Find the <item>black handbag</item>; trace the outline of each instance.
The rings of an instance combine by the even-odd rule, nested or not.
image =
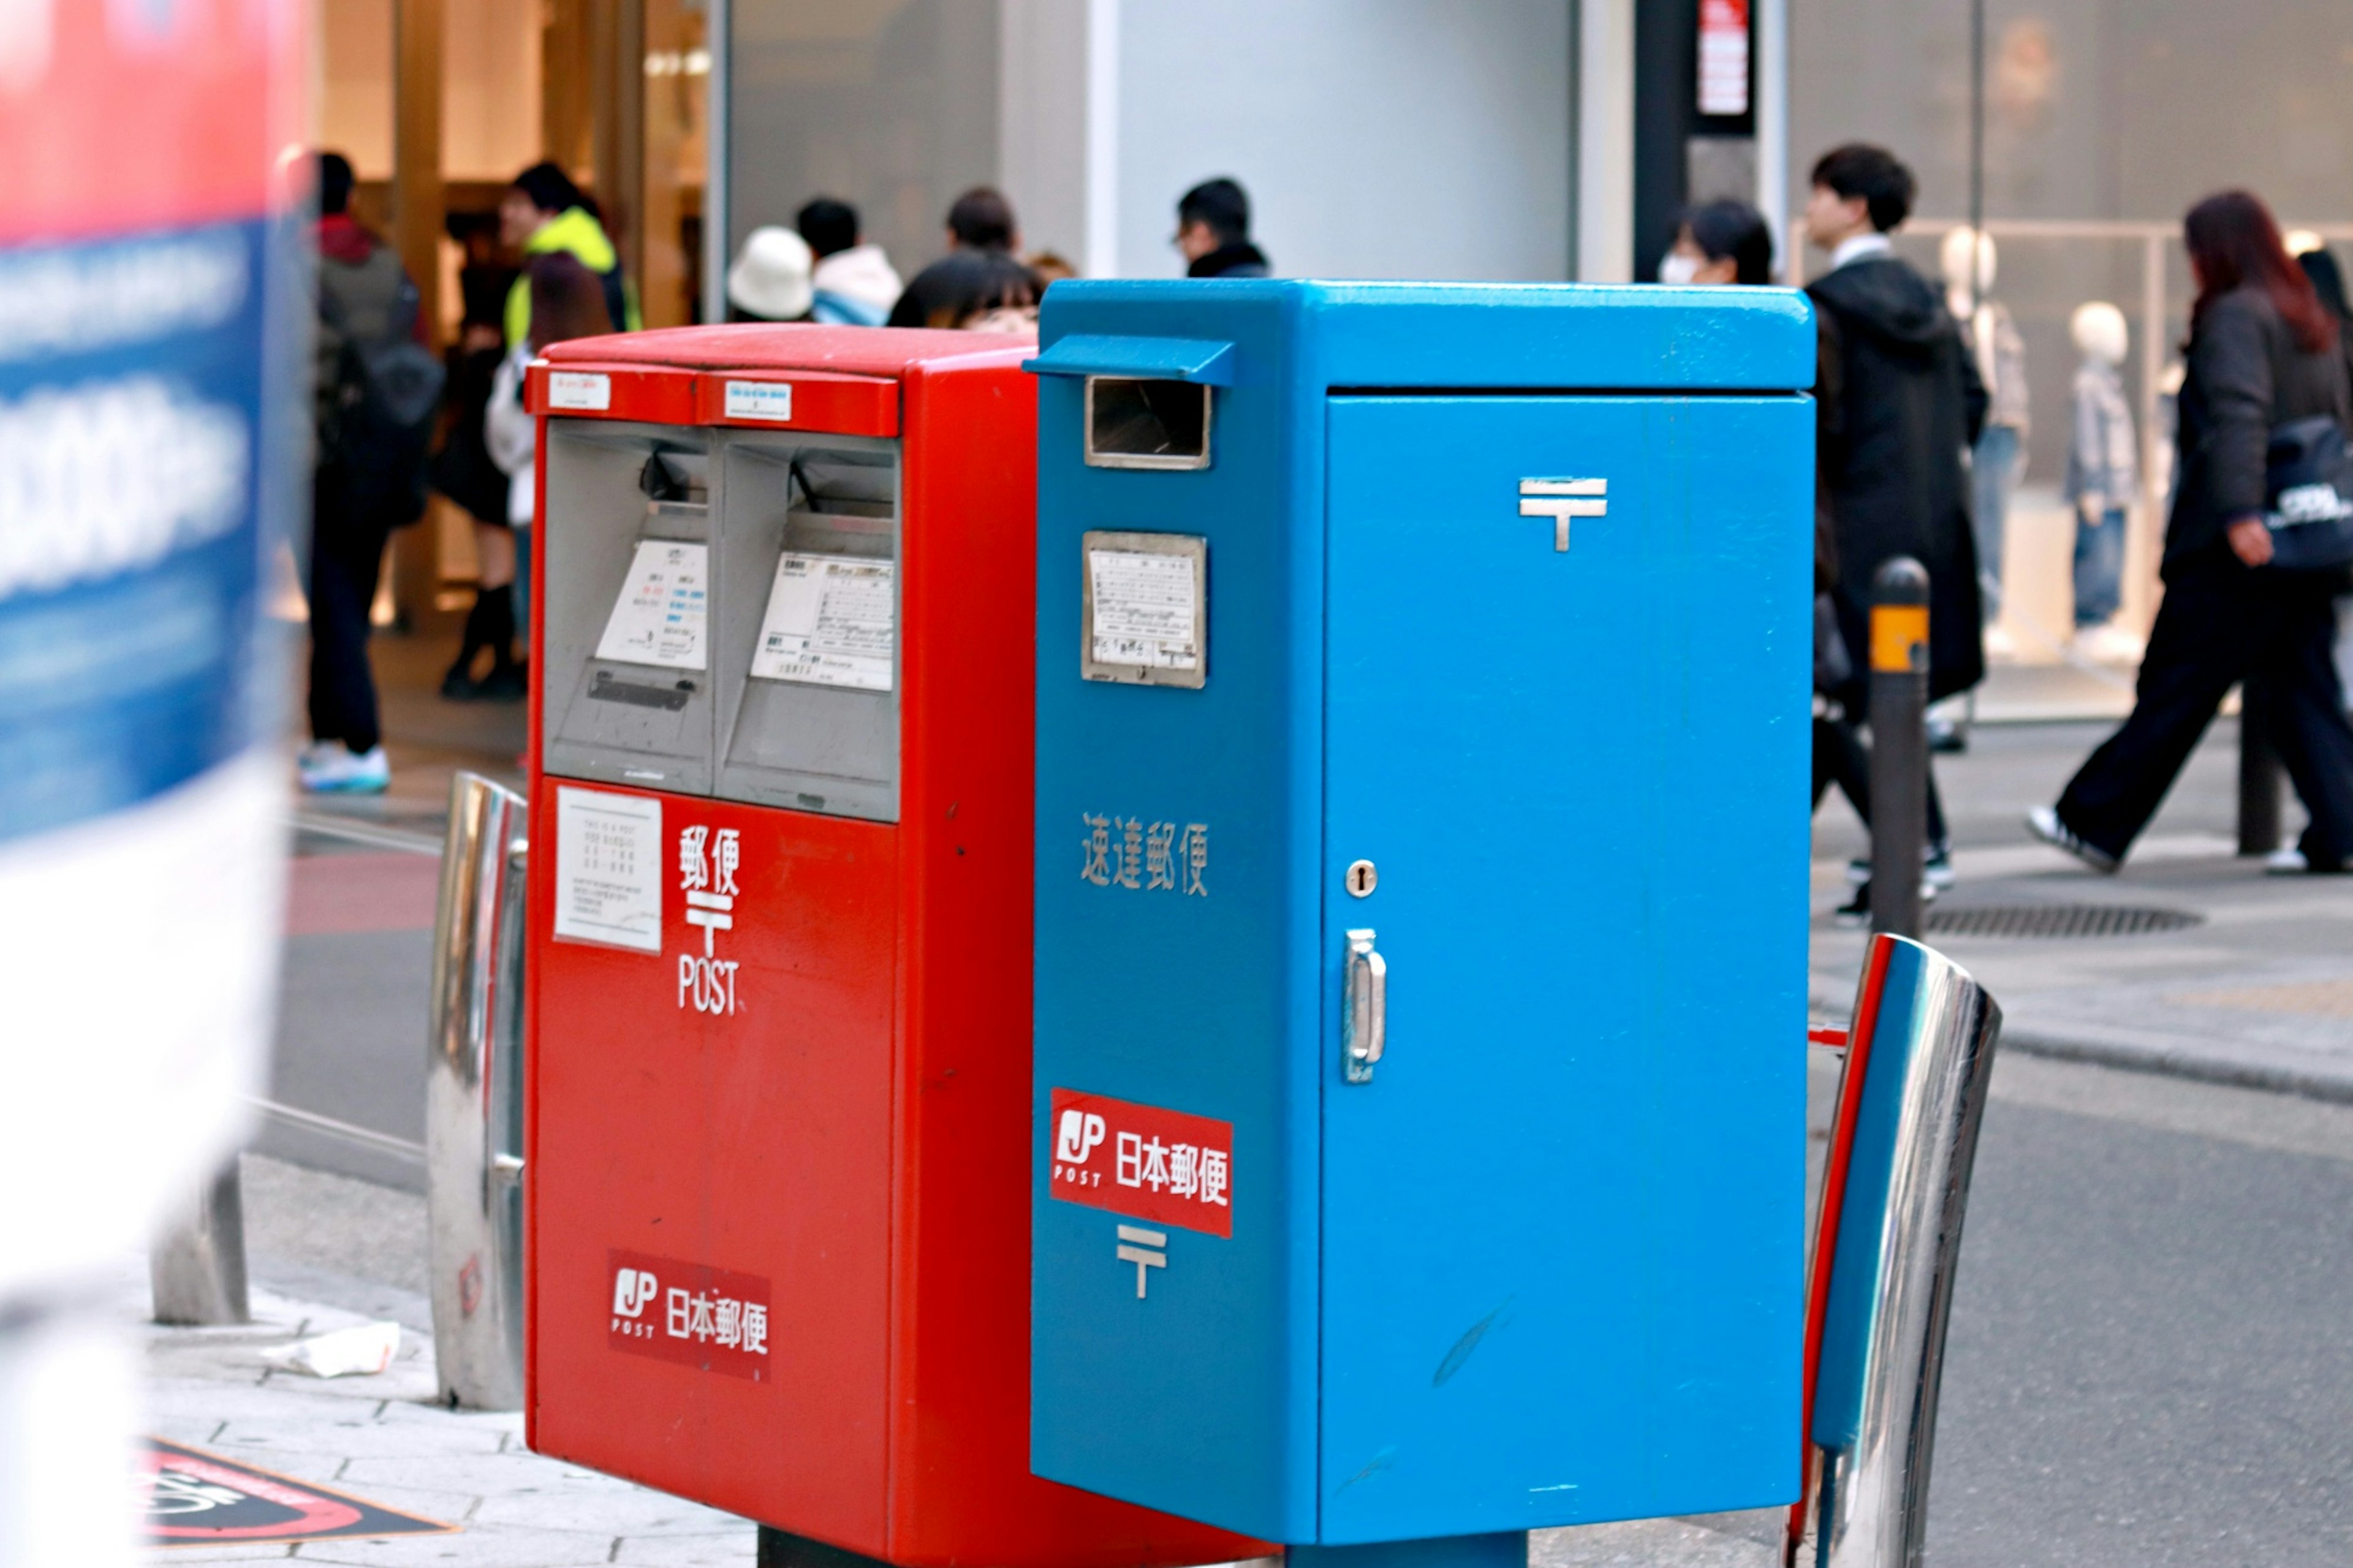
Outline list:
[[[2343,428],[2334,416],[2322,414],[2283,423],[2272,430],[2267,452],[2265,522],[2273,546],[2272,569],[2286,571],[2337,571],[2353,563],[2353,458]]]

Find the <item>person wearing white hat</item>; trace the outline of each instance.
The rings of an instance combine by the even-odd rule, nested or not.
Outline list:
[[[794,321],[807,319],[813,303],[813,255],[807,243],[793,230],[775,225],[754,228],[729,270],[726,289],[734,320],[763,321]]]

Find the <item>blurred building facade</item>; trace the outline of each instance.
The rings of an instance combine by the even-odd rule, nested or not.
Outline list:
[[[2024,333],[2035,427],[2025,450],[2028,488],[2053,486],[2063,466],[2063,414],[2074,362],[2066,320],[2086,300],[2116,301],[2135,326],[2126,384],[2153,443],[2158,384],[2182,330],[2189,289],[2174,227],[2189,202],[2227,184],[2260,191],[2285,220],[2332,235],[2353,217],[2353,9],[2312,0],[321,0],[321,139],[355,160],[364,212],[389,228],[452,328],[461,238],[518,168],[552,156],[597,195],[654,325],[714,317],[726,258],[747,233],[823,193],[849,200],[904,274],[939,254],[946,206],[967,185],[999,184],[1021,214],[1026,248],[1058,252],[1085,275],[1175,276],[1174,202],[1199,179],[1230,174],[1254,196],[1257,238],[1284,276],[1626,280],[1651,277],[1684,202],[1731,194],[1758,202],[1783,234],[1819,151],[1860,137],[1895,147],[1921,175],[1921,218],[1901,244],[1932,268],[1936,234],[1969,212],[1972,108],[1982,94],[1982,206],[2002,252],[1996,289]],[[2145,555],[2157,511],[2153,493],[2137,529]],[[1806,268],[1783,245],[1784,277]]]

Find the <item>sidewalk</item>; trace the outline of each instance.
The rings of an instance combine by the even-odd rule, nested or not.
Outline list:
[[[752,1523],[524,1450],[520,1414],[455,1413],[435,1404],[422,1198],[373,1184],[247,1154],[242,1172],[255,1322],[233,1329],[170,1329],[151,1324],[143,1259],[124,1259],[112,1291],[117,1321],[138,1324],[146,1354],[147,1432],[158,1439],[451,1531],[284,1542],[203,1543],[157,1547],[148,1556],[156,1568],[275,1560],[383,1568],[443,1563],[470,1568],[564,1568],[596,1563],[647,1564],[660,1568],[750,1568],[757,1550]],[[1766,1510],[1700,1520],[1660,1520],[1536,1532],[1530,1544],[1533,1568],[1769,1568],[1779,1510]],[[322,1380],[272,1367],[263,1353],[307,1336],[385,1318],[403,1325],[400,1352],[386,1373]],[[163,1521],[187,1526],[233,1502],[216,1493],[216,1507],[165,1515]],[[1827,1113],[1830,1076],[1816,1074],[1817,1122]],[[177,1483],[184,1502],[200,1489]]]
[[[468,1568],[556,1568],[612,1563],[694,1568],[752,1564],[755,1532],[749,1522],[525,1451],[520,1414],[454,1413],[435,1404],[428,1305],[410,1284],[423,1284],[424,1203],[415,1196],[249,1155],[244,1160],[255,1322],[238,1328],[176,1329],[150,1325],[144,1262],[126,1259],[114,1292],[121,1319],[140,1323],[146,1346],[148,1433],[164,1441],[454,1531],[287,1542],[206,1543],[160,1547],[150,1554],[155,1564],[192,1565],[278,1559],[385,1568],[417,1563],[463,1563]],[[319,1379],[271,1367],[262,1352],[308,1336],[387,1317],[403,1324],[400,1353],[383,1375]],[[165,1515],[163,1521],[185,1527],[232,1506],[233,1489],[198,1490],[184,1484],[174,1488],[215,1505]]]
[[[2119,875],[2102,877],[2057,851],[2022,839],[2017,846],[1957,850],[1958,886],[1931,908],[1925,940],[1971,971],[2002,1005],[2004,1048],[2333,1100],[2353,1100],[2353,877],[2266,878],[2260,861],[2236,858],[2232,840],[2216,834],[2183,833],[2145,838]],[[1999,937],[1940,931],[1937,925],[1967,911],[2073,905],[2139,907],[2195,917],[2183,930],[2105,937]],[[1847,894],[1844,861],[1815,862],[1810,992],[1816,1017],[1843,1020],[1852,1006],[1865,933],[1834,925],[1828,911]]]

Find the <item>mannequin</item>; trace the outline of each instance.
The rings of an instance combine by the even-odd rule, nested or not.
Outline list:
[[[2133,662],[2141,651],[2138,639],[2111,623],[2119,607],[2128,509],[2138,487],[2137,445],[2132,416],[2119,372],[2130,347],[2127,323],[2119,308],[2104,300],[2081,304],[2071,316],[2071,336],[2082,358],[2073,383],[2071,436],[2064,494],[2075,510],[2077,527],[2073,565],[2075,647],[2088,657],[2108,662]]]
[[[1986,620],[1992,622],[2001,605],[2004,525],[2010,497],[2021,469],[2028,427],[2028,393],[2022,341],[2006,307],[1989,297],[1997,276],[1998,254],[1992,238],[1964,225],[1946,234],[1939,261],[1948,306],[1976,361],[1989,398],[1986,422],[1973,456],[1973,524]],[[2002,639],[1998,631],[1989,637],[1989,652],[2008,651],[1994,646]],[[1970,277],[1972,250],[1976,258],[1974,287]]]

